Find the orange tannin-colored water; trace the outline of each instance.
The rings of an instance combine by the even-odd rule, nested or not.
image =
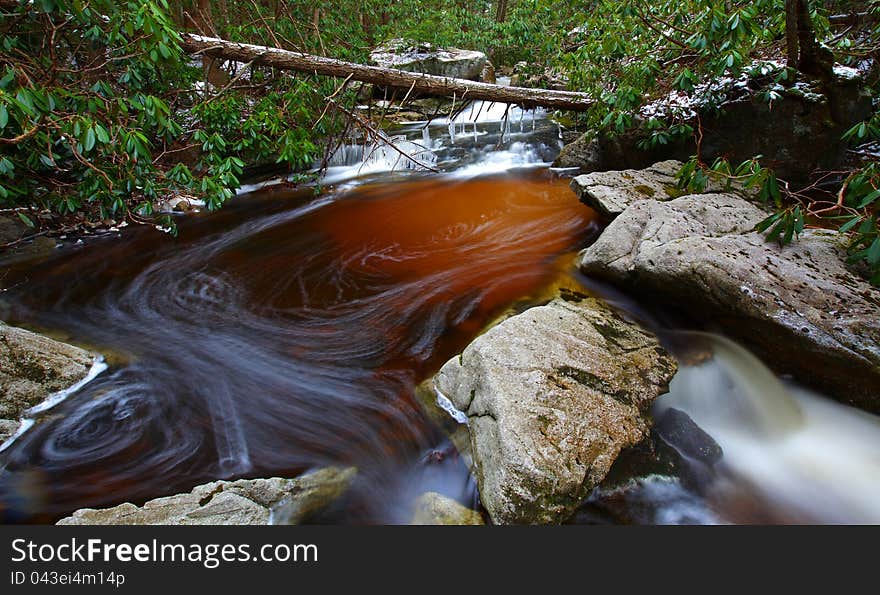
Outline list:
[[[145,228],[132,230],[122,239],[92,240],[79,250],[66,249],[50,261],[9,272],[6,282],[12,320],[64,333],[68,338],[123,356],[78,393],[38,418],[35,426],[0,454],[0,505],[4,520],[48,520],[77,508],[143,500],[188,489],[196,484],[223,477],[291,476],[313,466],[356,464],[360,476],[348,506],[347,520],[381,523],[401,471],[439,438],[411,396],[415,385],[456,353],[504,308],[543,289],[571,262],[567,257],[590,237],[594,214],[578,202],[565,181],[536,174],[461,180],[445,177],[369,185],[319,195],[277,193],[243,197],[216,214],[201,214],[182,219],[178,240]]]

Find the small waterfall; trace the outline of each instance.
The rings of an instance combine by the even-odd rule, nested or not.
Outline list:
[[[671,383],[669,393],[655,401],[655,418],[671,407],[685,411],[697,424],[717,441],[724,451],[720,469],[725,478],[716,487],[720,501],[741,496],[743,486],[786,521],[813,523],[880,523],[880,447],[880,418],[835,402],[800,387],[784,384],[753,355],[728,339],[704,333],[676,333],[676,338],[684,338],[698,345],[696,357],[683,356],[684,363]]]
[[[462,108],[453,118],[441,117],[399,129],[397,134],[375,143],[342,145],[330,158],[323,183],[336,183],[366,175],[384,172],[413,172],[437,169],[461,177],[504,172],[511,169],[550,165],[560,150],[559,125],[547,119],[547,113],[542,109],[529,110],[494,102],[473,101]]]
[[[370,173],[387,172],[397,172],[406,170],[422,171],[434,168],[437,162],[437,155],[430,149],[433,145],[428,128],[424,126],[422,134],[422,142],[411,141],[404,134],[378,140],[366,145],[351,144],[340,147],[330,158],[324,182],[331,183]]]
[[[697,365],[685,366],[673,380],[679,408],[687,408],[693,418],[712,425],[716,423],[738,424],[743,431],[752,432],[767,440],[779,439],[803,426],[803,414],[798,403],[776,375],[751,353],[736,343],[722,336],[699,332],[678,332],[676,336],[689,342],[693,351],[696,346],[695,358],[703,360]]]
[[[403,169],[414,170],[423,170],[436,164],[437,156],[429,149],[422,145],[408,140],[404,135],[389,138],[390,142],[380,141],[374,143],[366,149],[362,167],[370,171],[398,171]]]

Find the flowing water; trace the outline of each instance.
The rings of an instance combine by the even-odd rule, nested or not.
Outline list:
[[[108,367],[84,386],[34,412],[31,426],[0,452],[0,514],[5,521],[51,521],[75,509],[143,500],[182,491],[217,478],[292,476],[311,468],[333,464],[356,465],[360,473],[349,498],[326,517],[326,522],[381,523],[406,521],[412,496],[431,488],[468,502],[475,490],[463,465],[413,399],[414,386],[459,351],[504,308],[534,299],[570,269],[573,254],[599,230],[595,217],[546,166],[559,146],[558,127],[539,113],[500,112],[497,106],[476,104],[457,118],[412,125],[395,132],[397,147],[443,173],[423,174],[413,160],[404,166],[399,152],[374,146],[343,148],[328,172],[323,192],[293,192],[272,184],[235,200],[220,212],[181,217],[177,241],[145,228],[126,230],[124,241],[109,238],[62,250],[50,260],[5,272],[8,320],[52,331],[108,354]],[[877,421],[783,384],[739,347],[715,336],[694,338],[709,344],[714,357],[683,369],[657,407],[683,409],[719,442],[725,453],[716,489],[697,495],[668,478],[648,478],[624,496],[630,507],[649,505],[652,514],[636,522],[729,522],[754,520],[756,509],[772,520],[876,522],[880,517],[870,495],[878,489]],[[618,303],[632,314],[638,306]]]
[[[291,476],[314,466],[353,463],[361,474],[346,521],[392,521],[408,468],[440,440],[413,400],[413,385],[457,352],[499,311],[548,284],[587,238],[594,216],[571,196],[566,182],[536,171],[498,177],[414,177],[388,184],[363,181],[321,194],[276,192],[243,197],[218,213],[182,217],[178,241],[146,228],[129,231],[124,241],[98,241],[7,276],[12,319],[58,330],[122,359],[74,395],[39,416],[34,426],[1,453],[0,494],[7,519],[46,520],[80,507],[143,499],[187,489],[203,481],[226,477]]]
[[[714,356],[700,364],[683,367],[672,381],[669,394],[656,400],[655,415],[660,416],[669,406],[683,410],[722,447],[724,454],[720,467],[721,477],[710,489],[710,496],[731,522],[758,522],[880,524],[880,418],[836,403],[800,386],[779,380],[752,354],[726,338],[702,333],[680,333],[686,338],[709,347]]]

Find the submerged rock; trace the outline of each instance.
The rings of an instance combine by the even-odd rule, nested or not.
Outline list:
[[[415,511],[409,525],[481,525],[485,524],[479,513],[460,504],[455,500],[434,492],[427,492],[419,497],[416,502]]]
[[[29,409],[41,403],[51,394],[68,388],[85,378],[92,366],[95,356],[80,348],[19,328],[0,323],[0,423],[0,443],[13,434],[18,424],[18,419]]]
[[[560,523],[573,513],[577,506],[603,478],[622,449],[639,443],[647,434],[650,423],[647,411],[653,399],[666,390],[677,364],[661,349],[655,337],[623,319],[595,299],[571,294],[503,321],[472,342],[461,355],[447,362],[434,379],[435,388],[466,416],[472,463],[483,504],[496,524]]]
[[[632,204],[610,224],[595,243],[580,254],[580,268],[587,275],[608,280],[654,301],[662,301],[711,321],[748,346],[779,372],[794,374],[797,379],[817,387],[847,403],[880,413],[880,293],[846,268],[842,234],[833,231],[808,229],[792,244],[782,249],[752,229],[767,213],[734,194],[705,194],[684,196],[667,202],[639,201]]]
[[[82,509],[59,521],[58,525],[243,525],[298,524],[339,498],[347,491],[356,474],[356,469],[329,467],[292,479],[277,478],[228,481],[217,481],[198,486],[188,493],[150,500],[141,507],[128,503],[105,509]]]
[[[370,55],[371,63],[378,66],[434,75],[475,80],[479,80],[487,63],[487,57],[483,52],[453,48],[440,48],[428,43],[424,43],[403,39],[393,39],[373,49]]]

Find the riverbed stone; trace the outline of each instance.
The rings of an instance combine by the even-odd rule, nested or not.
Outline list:
[[[0,418],[12,420],[19,418],[26,410],[40,403],[52,393],[68,388],[81,380],[88,374],[94,359],[94,355],[78,347],[57,341],[36,333],[0,322]]]
[[[192,492],[149,500],[141,508],[129,502],[107,509],[82,509],[59,521],[58,525],[243,525],[298,524],[339,498],[347,491],[356,475],[356,468],[327,467],[293,479],[276,478],[229,481],[217,481],[195,487]]]
[[[483,52],[454,48],[441,48],[429,43],[397,38],[388,41],[373,49],[370,55],[370,62],[375,65],[387,68],[394,68],[410,72],[415,72],[447,77],[479,80],[487,63],[487,57]]]
[[[605,230],[595,243],[580,253],[580,268],[585,274],[611,282],[643,298],[670,305],[720,327],[722,331],[745,344],[774,369],[820,389],[846,403],[880,413],[880,292],[846,267],[845,237],[837,231],[807,229],[790,246],[780,247],[752,229],[767,213],[738,195],[711,193],[685,196],[669,201],[636,201],[625,209]]]
[[[543,306],[531,308],[494,326],[470,344],[460,355],[448,361],[434,378],[435,388],[466,416],[473,470],[484,506],[495,524],[563,523],[605,475],[621,449],[637,444],[646,436],[650,425],[649,405],[656,396],[665,392],[677,364],[660,346],[654,336],[622,318],[603,303],[571,292]]]
[[[478,512],[465,507],[453,499],[434,492],[425,492],[416,501],[414,515],[409,525],[485,525],[484,521]]]

